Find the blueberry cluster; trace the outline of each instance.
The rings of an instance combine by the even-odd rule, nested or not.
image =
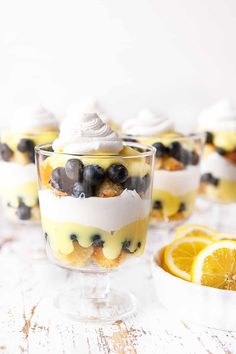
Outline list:
[[[163,208],[163,203],[159,200],[155,200],[153,203],[152,207],[154,208],[152,209],[158,210],[162,210]],[[186,204],[183,202],[181,202],[179,206],[178,212],[182,212],[186,211]]]
[[[103,248],[104,246],[105,241],[103,240],[102,239],[101,235],[97,234],[95,234],[91,236],[91,238],[92,246],[94,247]],[[128,253],[132,253],[131,252],[129,249],[131,245],[131,240],[127,239],[126,240],[122,242],[122,250]],[[74,242],[78,242],[79,238],[79,235],[73,233],[69,235],[70,240]],[[139,241],[138,240],[134,253],[137,249],[141,248],[142,243]]]
[[[215,186],[216,188],[219,184],[219,179],[215,177],[210,173],[206,173],[202,175],[201,178],[201,182],[210,184]]]
[[[33,141],[30,139],[23,139],[25,138],[21,139],[17,145],[17,150],[22,153],[27,153],[30,162],[35,163],[35,159],[34,150],[35,145]],[[0,146],[0,155],[2,160],[5,161],[9,161],[12,157],[14,153],[12,149],[5,143],[1,143]]]
[[[206,137],[205,144],[209,144],[214,145],[214,137],[213,133],[209,132],[206,132]],[[216,146],[215,148],[217,153],[222,156],[223,156],[227,153],[226,152],[223,148],[219,147]]]
[[[182,147],[182,145],[177,141],[173,141],[169,146],[165,146],[163,143],[159,142],[154,143],[153,145],[156,149],[156,157],[158,158],[167,157],[171,157],[179,161],[185,165],[197,165],[199,162],[199,155],[194,151],[190,151]]]
[[[33,141],[29,139],[21,139],[18,144],[17,147],[18,151],[22,152],[23,153],[27,153],[29,158],[30,162],[35,163],[35,158],[34,149],[35,145]]]
[[[118,185],[125,189],[135,189],[139,193],[146,191],[150,183],[150,177],[148,174],[143,177],[129,177],[127,168],[121,164],[111,164],[106,171],[100,165],[93,164],[85,166],[81,160],[77,159],[69,159],[64,167],[58,167],[54,169],[51,176],[50,183],[55,189],[77,198],[83,195],[87,198],[90,197],[95,196],[97,188],[107,179],[113,183]]]

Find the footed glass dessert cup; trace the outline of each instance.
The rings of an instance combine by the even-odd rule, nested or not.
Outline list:
[[[223,203],[231,203],[236,202],[236,110],[235,108],[228,99],[223,99],[216,104],[202,111],[199,117],[199,130],[205,132],[206,136],[202,165],[201,187],[200,190],[201,194],[208,199],[214,202]]]
[[[132,140],[151,145],[156,148],[154,177],[153,178],[152,207],[150,218],[150,225],[159,229],[167,231],[173,229],[180,224],[186,221],[192,214],[194,210],[200,181],[200,164],[204,139],[204,134],[195,134],[185,135],[174,132],[166,132],[157,136],[125,136],[126,141]]]
[[[63,313],[73,320],[82,321],[112,321],[123,318],[131,314],[135,310],[136,302],[133,296],[124,290],[110,289],[110,272],[123,264],[127,263],[143,254],[145,247],[151,202],[151,192],[155,149],[146,145],[134,144],[125,144],[119,154],[71,154],[53,151],[51,145],[43,145],[36,147],[36,158],[39,181],[39,196],[42,225],[46,243],[46,248],[49,259],[57,265],[71,271],[70,280],[63,291],[54,298],[54,305]]]
[[[58,135],[58,130],[54,129],[45,131],[25,132],[14,132],[10,129],[6,129],[1,132],[0,142],[0,196],[4,213],[10,220],[25,223],[31,222],[32,223],[39,222],[40,218],[38,199],[38,189],[37,176],[35,162],[34,147],[38,144],[49,142],[54,140]]]
[[[232,209],[233,205],[236,201],[236,109],[231,103],[229,99],[223,99],[216,104],[202,111],[199,117],[198,128],[206,134],[201,170],[201,176],[200,193],[203,198],[201,205],[204,211],[208,209],[212,212],[210,219],[213,227],[220,228],[227,228],[229,232],[235,230],[235,225],[227,223],[227,218],[222,217],[223,214],[228,216]]]

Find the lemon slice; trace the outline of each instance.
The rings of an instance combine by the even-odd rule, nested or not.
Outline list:
[[[209,227],[203,225],[195,224],[187,224],[189,225],[185,225],[178,228],[175,234],[174,239],[177,239],[190,236],[199,237],[207,237],[214,240],[217,232],[213,229]]]
[[[217,233],[215,239],[216,240],[236,240],[236,234],[227,233],[225,232],[220,232],[222,233]]]
[[[192,281],[195,283],[220,289],[235,290],[236,292],[236,241],[225,240],[213,243],[201,251],[196,258],[193,264],[192,271],[191,270],[192,277]]]
[[[182,238],[175,240],[169,245],[165,248],[164,255],[164,261],[168,268],[171,273],[181,278],[186,280],[191,281],[191,276],[190,274],[193,262],[198,253],[204,248],[212,242],[208,237],[202,237],[198,236],[196,237],[188,237]]]

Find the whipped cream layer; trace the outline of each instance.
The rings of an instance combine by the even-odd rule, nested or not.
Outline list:
[[[207,109],[203,110],[199,117],[199,128],[200,130],[209,131],[217,131],[224,130],[222,131],[232,130],[236,130],[236,111],[235,107],[233,107],[228,99],[224,99],[219,102],[213,106],[212,106]]]
[[[8,162],[0,161],[0,168],[1,172],[0,177],[0,182],[3,188],[5,189],[28,183],[37,181],[37,177],[35,164],[31,163],[26,165],[21,165],[13,162],[9,163]]]
[[[199,185],[200,179],[200,166],[189,166],[183,170],[173,171],[159,170],[155,170],[154,174],[153,185],[153,190],[162,190],[170,193],[176,196],[180,196],[188,193],[197,189]]]
[[[44,131],[58,129],[58,123],[54,115],[49,111],[40,105],[33,105],[29,106],[25,106],[20,108],[15,114],[11,123],[11,130],[21,133],[40,131]]]
[[[123,149],[123,144],[117,133],[112,130],[110,126],[103,122],[99,116],[95,113],[80,113],[69,115],[62,124],[59,137],[53,142],[53,151],[75,154],[81,154],[101,152],[118,154]]]
[[[66,222],[77,223],[93,227],[97,227],[109,232],[117,230],[139,219],[142,219],[149,215],[150,208],[150,204],[149,200],[144,200],[138,195],[136,191],[125,190],[120,196],[109,198],[100,198],[96,197],[84,198],[75,198],[67,196],[61,198],[54,195],[53,191],[49,190],[41,190],[39,193],[39,197],[41,212],[41,214],[47,218],[56,222]]]
[[[122,127],[124,133],[127,134],[143,136],[149,136],[158,135],[167,132],[174,131],[174,125],[172,121],[165,115],[161,112],[154,113],[147,109],[143,109],[136,118],[125,121]]]
[[[236,166],[232,163],[217,153],[212,153],[207,157],[203,158],[202,161],[201,170],[202,174],[207,173],[212,173],[213,176],[217,178],[228,180],[236,180]]]

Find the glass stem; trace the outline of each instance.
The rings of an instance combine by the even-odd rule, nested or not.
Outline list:
[[[79,293],[80,297],[87,299],[105,299],[108,295],[110,291],[110,271],[104,272],[76,272],[72,271],[69,280],[71,284],[71,287],[78,291],[79,288]]]

